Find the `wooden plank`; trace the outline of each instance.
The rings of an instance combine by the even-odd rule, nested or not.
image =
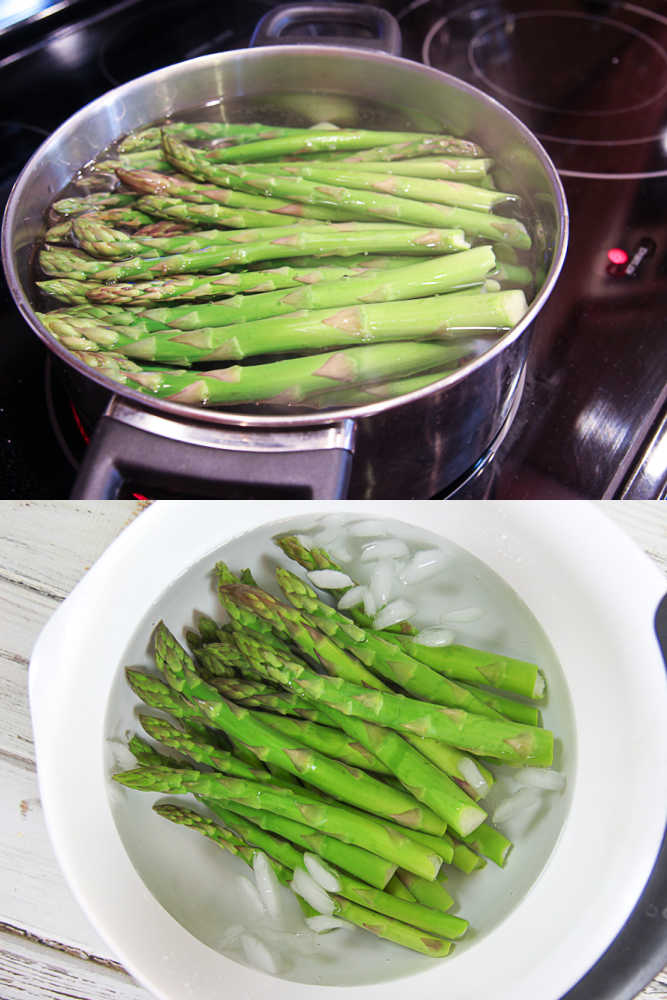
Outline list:
[[[64,598],[93,563],[127,524],[144,509],[145,504],[138,501],[107,501],[85,502],[61,501],[3,501],[0,510],[0,576],[53,596]]]
[[[27,766],[34,770],[34,746],[28,702],[27,683],[27,667],[25,663],[0,657],[0,742],[0,784],[2,773],[2,759],[3,755],[20,760]]]
[[[136,983],[121,969],[115,965],[64,951],[55,941],[52,947],[9,932],[0,925],[0,995],[3,1000],[54,1000],[55,996],[76,1000],[151,1000],[148,992]]]
[[[599,501],[598,505],[606,516],[610,517],[616,524],[630,535],[635,541],[667,575],[667,504],[663,501],[631,501]]]
[[[1,759],[0,810],[3,820],[0,826],[0,899],[2,903],[0,919],[39,938],[57,939],[66,946],[112,959],[111,951],[91,925],[70,891],[60,870],[50,843],[41,806],[37,777],[34,769],[21,762],[5,757]]]

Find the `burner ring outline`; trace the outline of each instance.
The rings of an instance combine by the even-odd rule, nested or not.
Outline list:
[[[489,87],[506,98],[520,104],[539,110],[577,117],[610,117],[639,110],[652,104],[667,92],[667,81],[657,93],[632,105],[607,111],[586,111],[570,110],[526,99],[493,82],[482,70],[476,57],[475,49],[479,47],[483,35],[505,24],[512,23],[529,18],[553,17],[582,20],[615,27],[645,42],[662,58],[663,62],[667,65],[667,52],[648,35],[637,29],[613,19],[574,11],[552,10],[545,11],[530,11],[499,18],[481,28],[471,40],[468,47],[468,60],[475,74]]]

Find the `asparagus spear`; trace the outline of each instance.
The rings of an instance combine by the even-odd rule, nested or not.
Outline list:
[[[390,305],[381,304],[346,306],[340,308],[305,311],[227,326],[217,326],[193,330],[161,329],[154,331],[143,330],[143,321],[128,326],[105,325],[84,317],[63,318],[51,313],[39,314],[44,325],[62,340],[70,334],[82,335],[101,347],[119,351],[132,358],[161,363],[177,364],[198,362],[238,360],[265,354],[310,353],[324,349],[426,338],[434,340],[467,337],[482,329],[496,332],[511,328],[521,318],[526,308],[525,297],[520,289],[463,298],[457,294],[394,302]],[[452,358],[460,357],[460,351],[456,346]]]
[[[515,721],[535,726],[540,726],[540,710],[536,707],[499,694],[497,692],[483,689],[475,685],[459,681],[459,685],[473,693],[478,698],[504,717]]]
[[[250,293],[268,292],[326,281],[335,281],[345,277],[375,273],[372,269],[354,265],[335,267],[328,265],[302,268],[285,266],[260,272],[229,272],[216,275],[191,275],[174,276],[147,282],[105,284],[101,282],[59,278],[36,283],[43,291],[66,303],[75,304],[126,304],[141,306],[163,301],[205,301],[232,296],[239,292]],[[384,269],[379,264],[378,271]]]
[[[335,638],[375,672],[417,697],[439,704],[463,708],[469,711],[494,718],[501,718],[500,714],[489,707],[471,691],[453,682],[443,684],[444,677],[413,658],[375,632],[354,626],[357,634],[350,634],[349,621],[344,615],[319,600],[314,592],[301,578],[280,566],[275,571],[278,583],[292,605],[311,616],[314,627],[323,627],[324,622],[335,625]]]
[[[66,216],[73,216],[93,211],[130,206],[136,203],[137,197],[136,193],[114,192],[98,192],[84,196],[61,199],[53,203],[51,207],[54,212]]]
[[[396,874],[399,879],[415,898],[420,903],[425,906],[445,913],[453,904],[454,900],[441,883],[437,881],[430,882],[398,867]]]
[[[304,256],[352,255],[362,252],[376,253],[395,252],[422,255],[442,254],[468,249],[469,245],[460,229],[427,230],[403,227],[349,231],[341,231],[332,227],[328,230],[306,228],[302,232],[241,245],[231,242],[180,253],[175,252],[151,259],[140,257],[130,258],[117,264],[96,260],[89,255],[77,255],[72,263],[79,269],[73,273],[55,268],[59,262],[54,253],[47,259],[43,250],[40,256],[40,264],[47,274],[70,277],[93,276],[102,281],[122,279],[137,280],[171,274],[196,273],[244,266],[256,262]]]
[[[270,139],[301,132],[304,130],[283,127],[269,126],[259,123],[200,122],[196,123],[182,122],[171,122],[163,126],[154,126],[131,132],[118,144],[119,152],[130,152],[140,150],[159,148],[161,144],[161,136],[163,128],[167,131],[172,132],[189,141],[226,139],[236,143],[253,140]]]
[[[128,742],[128,747],[135,757],[138,763],[144,766],[185,767],[190,765],[185,763],[181,763],[180,759],[162,754],[141,737],[134,733]]]
[[[166,720],[145,714],[139,714],[139,721],[146,732],[156,740],[188,757],[197,764],[203,764],[229,775],[250,779],[256,781],[269,782],[273,780],[268,772],[251,766],[231,753],[215,747],[205,738],[197,738],[179,730]]]
[[[320,221],[352,221],[354,217],[350,212],[347,218],[331,220],[329,213],[318,213],[328,216],[322,220],[305,216],[301,213],[280,213],[270,209],[235,208],[219,204],[204,204],[173,198],[153,195],[140,198],[137,204],[142,211],[162,219],[174,220],[186,223],[192,228],[205,226],[242,229],[256,227],[284,227],[287,221],[286,215],[300,215],[299,222],[303,225]]]
[[[381,146],[377,146],[341,156],[342,162],[388,161],[403,160],[435,154],[451,154],[469,157],[485,157],[484,151],[473,142],[459,139],[455,140],[455,144],[448,146],[446,137],[441,137],[418,139],[412,139],[404,136],[400,140]]]
[[[322,702],[346,714],[393,729],[436,739],[477,754],[493,757],[512,763],[551,764],[553,752],[553,735],[550,731],[475,715],[462,710],[433,705],[387,691],[369,690],[342,678],[317,674],[274,650],[262,649],[262,664],[268,677],[313,700]],[[245,592],[252,588],[226,587],[230,600],[242,605],[247,599]],[[245,640],[238,639],[241,649]]]
[[[220,245],[253,243],[301,234],[303,225],[310,228],[312,232],[339,232],[334,226],[345,226],[342,232],[354,231],[359,232],[390,228],[383,224],[370,226],[366,223],[321,223],[311,220],[301,220],[297,223],[279,218],[279,225],[273,224],[255,229],[244,225],[239,229],[226,230],[218,229],[193,231],[169,237],[138,237],[98,222],[91,214],[76,217],[72,223],[72,231],[80,247],[94,257],[120,259],[134,255],[152,257],[162,254],[188,253]]]
[[[466,844],[473,848],[477,852],[492,860],[500,867],[504,867],[513,845],[505,836],[487,823],[483,823],[471,834],[463,838]]]
[[[422,931],[415,931],[411,926],[381,915],[358,905],[335,893],[331,897],[336,905],[334,913],[372,933],[432,957],[444,957],[451,949],[451,943],[435,936],[428,936]]]
[[[532,698],[543,697],[545,689],[544,678],[535,664],[491,653],[457,645],[438,647],[427,647],[417,643],[411,637],[418,632],[410,623],[404,622],[381,632],[387,639],[399,645],[411,656],[452,679],[490,686]],[[342,570],[323,548],[307,549],[294,534],[274,538],[276,543],[288,556],[309,571],[320,569]],[[347,614],[361,627],[372,627],[372,620],[359,605],[345,610]],[[335,600],[339,600],[348,588],[334,589],[330,591]]]
[[[478,184],[486,178],[493,162],[489,159],[468,157],[423,156],[413,159],[386,161],[375,160],[367,164],[357,162],[346,154],[342,161],[327,159],[318,160],[302,157],[294,161],[294,165],[332,169],[340,166],[342,170],[349,171],[360,169],[385,174],[395,174],[401,176],[423,177],[429,179],[460,180]],[[260,164],[248,163],[247,166],[253,168]],[[265,163],[261,165],[268,168],[269,164]]]
[[[358,741],[351,739],[341,730],[303,719],[299,719],[263,712],[258,717],[265,724],[286,736],[297,740],[301,743],[338,761],[349,764],[353,767],[377,772],[383,770],[382,765],[371,751]]]
[[[126,668],[125,673],[128,684],[135,694],[147,705],[167,712],[174,718],[180,720],[188,725],[190,731],[203,738],[208,740],[208,731],[202,721],[202,715],[198,708],[172,690],[159,678],[131,668]]]
[[[115,173],[118,168],[135,169],[143,168],[158,172],[164,171],[168,172],[171,168],[170,163],[165,158],[161,149],[144,150],[122,153],[114,158],[95,161],[92,165],[92,169],[97,172],[108,173]]]
[[[338,207],[307,205],[248,192],[222,188],[214,184],[200,183],[185,175],[174,175],[146,170],[129,170],[119,167],[116,172],[120,180],[135,191],[150,196],[170,196],[184,202],[210,206],[217,204],[236,209],[266,211],[285,216],[324,221],[348,221],[357,217],[354,213]]]
[[[104,354],[96,354],[92,351],[71,352],[87,363],[90,355],[99,372],[140,392],[192,405],[234,405],[241,403],[260,401],[283,405],[305,401],[311,395],[319,396],[324,388],[344,383],[351,385],[380,380],[395,375],[414,373],[448,365],[451,355],[448,345],[401,342],[346,349],[327,354],[254,365],[246,368],[238,366],[203,372],[191,372],[186,370],[148,368],[126,371],[116,365],[104,366]]]
[[[213,160],[223,160],[228,163],[249,162],[283,157],[287,155],[322,151],[359,150],[382,147],[398,143],[426,143],[430,151],[437,151],[467,156],[483,155],[481,149],[473,143],[450,136],[422,133],[335,129],[337,130],[308,130],[300,134],[247,143],[235,147],[209,151],[208,156]],[[165,149],[172,137],[168,132],[163,132],[163,145]]]
[[[274,173],[306,178],[329,185],[338,185],[357,190],[369,190],[430,203],[458,206],[488,213],[495,205],[518,201],[517,195],[487,189],[460,181],[407,176],[396,173],[374,172],[370,166],[367,170],[361,170],[358,165],[353,169],[347,169],[342,165],[323,166],[311,164],[281,164],[252,165],[249,169],[263,173]],[[139,208],[150,211],[149,207],[139,202]]]
[[[458,832],[465,835],[473,831],[486,818],[486,813],[478,806],[446,775],[419,753],[396,732],[329,708],[328,710],[333,724],[338,726],[372,755],[377,758],[396,775],[404,788],[409,789],[412,795],[435,812]],[[285,677],[289,676],[290,666],[297,675],[303,668],[297,662],[279,654],[274,655],[260,643],[246,635],[239,634],[236,641],[248,659],[263,666],[273,667]]]
[[[249,298],[237,297],[227,303],[215,303],[194,307],[187,305],[152,309],[145,312],[146,316],[182,330],[236,323],[273,316],[304,309],[321,309],[344,305],[412,299],[440,294],[481,281],[494,266],[496,260],[490,247],[480,246],[460,253],[413,262],[407,259],[406,266],[381,272],[370,271],[343,281],[334,279],[302,286],[292,291],[282,291],[253,294]]]
[[[171,219],[190,224],[190,227],[204,226],[246,229],[254,227],[284,227],[286,223],[285,215],[274,211],[248,208],[236,208],[218,204],[200,204],[179,199],[153,195],[140,198],[137,204],[142,211],[164,219]],[[304,217],[299,220],[301,224],[315,223],[319,220]]]
[[[218,595],[233,622],[243,629],[247,622],[259,618],[269,625],[279,636],[287,638],[306,656],[317,663],[329,673],[377,689],[385,689],[386,685],[354,658],[338,647],[325,634],[309,625],[298,610],[283,604],[270,594],[258,588],[231,583],[218,586]],[[242,636],[236,635],[235,641],[248,660],[253,663],[253,656],[248,656],[241,641]]]
[[[544,696],[545,689],[544,678],[536,664],[493,653],[459,645],[428,647],[415,642],[409,635],[404,637],[393,637],[390,641],[398,643],[410,655],[447,676],[473,683],[488,685],[498,689],[538,700]]]
[[[343,765],[311,749],[292,737],[286,737],[264,723],[259,714],[228,701],[196,674],[193,662],[164,624],[160,622],[155,633],[155,660],[171,687],[193,700],[210,723],[251,748],[262,759],[278,766],[304,781],[344,801],[394,819],[400,823],[436,834],[443,831],[443,824],[434,813],[422,808],[412,796],[396,790],[358,769]]]
[[[347,208],[359,212],[361,217],[383,218],[411,225],[461,227],[468,236],[485,238],[525,249],[531,246],[530,236],[522,223],[483,212],[449,206],[429,204],[391,195],[359,191],[333,184],[320,184],[301,178],[292,178],[281,175],[269,174],[228,163],[222,166],[211,163],[205,156],[170,137],[165,137],[165,152],[171,162],[181,170],[225,187],[259,192],[304,203]]]
[[[248,820],[257,827],[270,833],[274,833],[308,851],[317,854],[327,861],[358,877],[370,885],[380,889],[384,888],[396,869],[396,865],[360,847],[345,843],[336,838],[320,832],[305,824],[267,811],[250,808],[235,801],[225,801],[224,805],[218,800],[204,799],[205,803],[214,813],[227,822],[227,817],[234,816],[236,821],[240,823],[242,819]]]
[[[380,936],[429,955],[446,955],[452,946],[450,942],[434,936],[436,927],[446,929],[450,937],[460,937],[467,928],[467,922],[444,914],[439,916],[425,907],[399,907],[393,897],[341,873],[335,872],[338,885],[337,895],[331,897],[335,914],[343,915],[350,921]],[[237,852],[249,864],[253,863],[255,851],[254,845],[264,851],[281,881],[288,885],[293,871],[306,868],[302,855],[289,844],[266,833],[255,825],[226,810],[220,810],[220,816],[237,835],[232,834],[196,813],[176,806],[158,806],[153,807],[164,817],[189,826],[210,837],[222,846]],[[403,923],[393,917],[395,910],[399,910],[404,918],[410,918],[412,923]],[[363,900],[368,906],[359,906],[353,899]],[[386,916],[387,909],[392,915]]]
[[[191,792],[209,799],[237,801],[252,808],[269,811],[296,820],[348,843],[361,847],[428,879],[434,879],[441,865],[441,857],[432,853],[405,835],[401,836],[394,827],[388,829],[381,819],[329,802],[318,801],[307,794],[276,786],[214,773],[203,773],[192,769],[156,768],[140,768],[115,774],[113,778],[120,783],[140,790],[179,794]]]

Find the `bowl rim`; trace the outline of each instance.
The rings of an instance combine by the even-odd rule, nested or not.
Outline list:
[[[395,518],[445,535],[484,561],[518,593],[547,633],[566,673],[577,720],[577,773],[570,813],[552,855],[535,885],[509,916],[477,946],[417,976],[425,1000],[438,998],[445,984],[459,1000],[475,1000],[474,983],[482,951],[493,972],[496,1000],[557,1000],[589,970],[622,928],[653,868],[665,826],[665,806],[652,795],[651,775],[637,770],[648,759],[659,775],[667,769],[667,732],[660,722],[667,708],[664,664],[653,629],[653,615],[666,587],[661,573],[621,531],[590,504],[555,501],[435,504],[431,501],[345,503],[345,513]],[[137,621],[171,581],[226,541],[260,524],[303,514],[341,513],[341,502],[285,501],[226,502],[224,519],[216,501],[165,501],[154,504],[118,537],[49,621],[37,641],[30,663],[30,697],[40,789],[47,825],[57,857],[74,894],[99,932],[136,978],[157,996],[174,1000],[192,996],[213,1000],[222,975],[243,996],[269,995],[277,1000],[310,1000],[320,988],[272,978],[235,963],[202,944],[171,917],[145,888],[124,850],[110,812],[103,770],[102,722],[107,704],[99,704],[118,670],[116,656],[127,640],[113,634]],[[356,989],[373,1000],[396,1000],[405,993],[405,978],[366,987],[327,987],[330,1000],[341,1000]],[[643,825],[618,823],[618,792],[599,780],[600,774],[613,774],[633,807],[641,806]],[[607,760],[601,759],[599,741],[617,737],[619,719],[630,722],[632,739],[628,747],[610,745]],[[611,668],[635,669],[629,689],[596,686]],[[536,947],[551,944],[537,959],[512,945],[518,938]],[[124,582],[123,600],[111,605],[107,595]],[[98,706],[97,714],[72,710],[84,706]],[[599,629],[586,633],[590,615]],[[100,649],[99,634],[110,637]],[[90,671],[91,655],[99,669]]]

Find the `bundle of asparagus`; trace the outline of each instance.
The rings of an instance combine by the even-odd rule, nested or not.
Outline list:
[[[44,277],[37,284],[50,307],[37,314],[50,333],[79,358],[139,392],[197,405],[225,406],[256,402],[324,407],[391,397],[428,385],[482,350],[486,342],[514,326],[525,313],[533,273],[516,257],[531,246],[530,234],[518,219],[496,211],[517,206],[516,194],[496,191],[491,178],[492,161],[470,140],[435,134],[341,129],[330,126],[312,129],[249,124],[175,122],[130,133],[109,156],[93,164],[97,175],[109,173],[110,190],[54,201],[38,262]],[[258,358],[261,362],[210,369],[210,363]]]
[[[237,575],[220,561],[215,567],[218,596],[227,615],[224,624],[200,615],[197,628],[186,631],[190,655],[162,621],[154,632],[154,653],[158,674],[127,668],[127,681],[141,701],[167,717],[138,713],[138,720],[155,745],[135,734],[129,744],[139,766],[112,776],[122,785],[146,792],[193,795],[207,811],[156,803],[154,809],[166,819],[192,827],[252,865],[258,851],[265,852],[277,876],[301,898],[305,910],[335,916],[426,955],[444,956],[467,929],[467,920],[449,913],[454,901],[441,883],[449,864],[468,874],[484,867],[488,859],[503,868],[513,844],[490,822],[484,799],[494,781],[493,762],[533,768],[536,775],[549,774],[544,787],[557,788],[553,762],[553,733],[541,727],[537,706],[526,703],[544,698],[545,681],[537,665],[460,646],[423,646],[416,628],[404,620],[382,629],[355,600],[357,585],[326,551],[290,534],[274,539],[282,552],[305,568],[315,586],[333,595],[335,606],[322,598],[309,582],[285,567],[276,568],[275,581],[287,603],[257,585],[249,569]]]

